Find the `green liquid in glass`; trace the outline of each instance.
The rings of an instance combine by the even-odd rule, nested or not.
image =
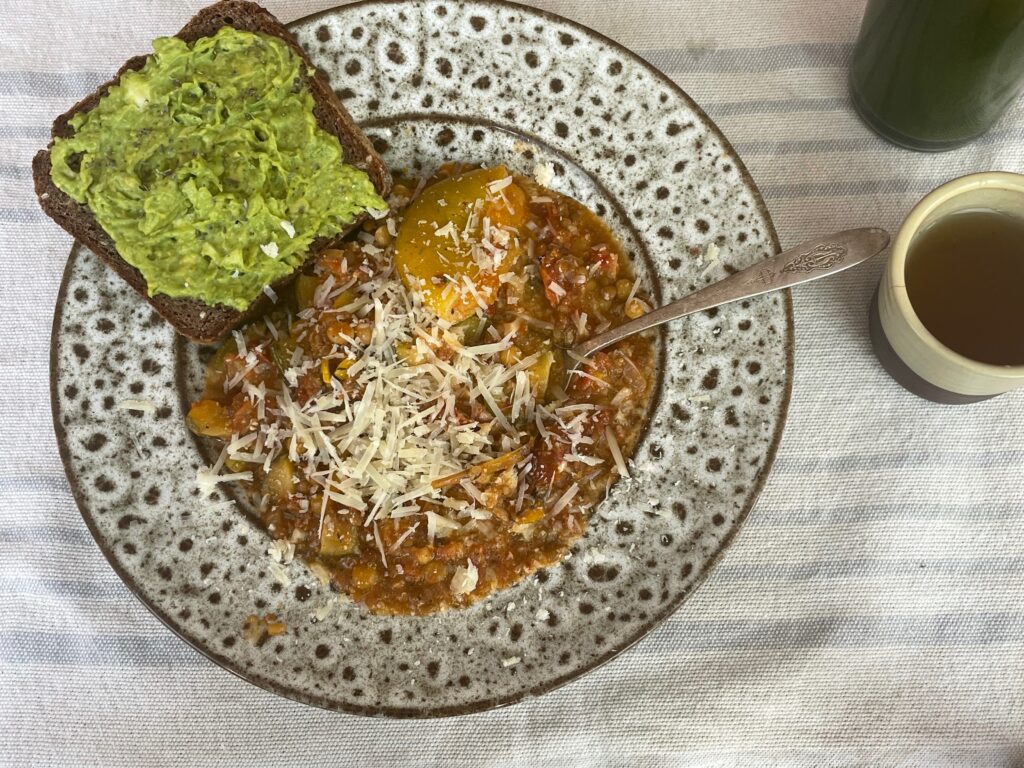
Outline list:
[[[864,120],[885,138],[912,149],[936,151],[957,147],[979,136],[992,126],[1024,86],[1024,0],[869,0],[850,67],[850,86],[854,103]]]

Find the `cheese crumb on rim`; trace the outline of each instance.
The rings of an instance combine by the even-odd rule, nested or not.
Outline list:
[[[699,276],[701,280],[707,277],[721,264],[719,256],[720,251],[717,245],[712,243],[707,247],[705,255],[708,261],[707,265]]]
[[[278,583],[285,587],[289,586],[291,583],[291,579],[286,570],[282,565],[271,561],[268,565],[268,570]]]
[[[275,563],[288,564],[292,562],[295,554],[295,545],[290,541],[282,539],[273,541],[267,551]]]
[[[148,413],[156,411],[156,405],[151,401],[147,399],[125,399],[117,402],[117,408],[123,410],[128,410]]]
[[[553,163],[549,162],[535,164],[533,171],[533,175],[536,182],[540,185],[548,188],[554,180],[555,174]]]

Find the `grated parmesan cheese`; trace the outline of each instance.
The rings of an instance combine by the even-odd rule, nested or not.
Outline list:
[[[706,279],[721,263],[719,257],[720,252],[718,246],[714,244],[710,244],[706,250],[705,255],[708,261],[708,263],[704,270],[700,273],[700,279]]]
[[[147,399],[124,399],[117,403],[117,409],[126,410],[148,413],[156,411],[156,405],[151,401]]]
[[[498,179],[487,184],[487,189],[490,194],[497,194],[502,190],[513,184],[513,176],[505,176],[504,178]]]
[[[293,542],[283,539],[273,541],[267,551],[275,563],[288,564],[292,562],[295,554],[295,546]]]
[[[637,276],[626,299],[625,304],[628,305],[635,297],[638,290],[640,286],[641,281],[639,276]]]
[[[218,475],[205,468],[200,468],[197,472],[196,484],[198,488],[204,496],[210,496],[216,488],[216,485],[222,482],[245,481],[251,481],[253,476],[252,472],[248,471],[230,474]]]
[[[630,479],[630,474],[619,445],[611,427],[606,427],[605,433],[607,442],[618,472],[620,476],[625,479]]]
[[[436,537],[445,535],[451,531],[457,530],[461,527],[458,523],[454,522],[443,516],[434,512],[427,510],[425,514],[427,518],[427,532],[428,540],[433,542]]]
[[[561,512],[572,500],[577,494],[579,490],[579,484],[574,482],[559,498],[552,507],[550,514],[554,516]]]
[[[268,566],[268,570],[271,574],[282,586],[286,587],[291,584],[291,579],[286,570],[283,566],[272,561]]]
[[[450,584],[450,588],[453,594],[458,595],[470,594],[476,588],[478,581],[478,570],[472,560],[467,560],[467,567],[457,567]]]
[[[553,163],[549,162],[535,164],[533,171],[533,175],[536,182],[540,185],[548,188],[554,180],[555,174]]]
[[[327,619],[333,610],[336,603],[332,600],[329,600],[316,608],[311,617],[312,621],[317,622],[321,622]]]

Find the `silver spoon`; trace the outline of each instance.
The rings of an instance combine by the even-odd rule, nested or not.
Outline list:
[[[584,358],[624,338],[675,319],[728,303],[793,286],[835,274],[868,260],[886,248],[891,238],[886,231],[876,228],[861,228],[841,231],[828,236],[807,241],[696,291],[678,300],[591,338],[575,346],[571,351],[573,357]]]

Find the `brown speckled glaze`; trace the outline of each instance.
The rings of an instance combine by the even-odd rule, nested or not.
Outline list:
[[[203,456],[183,424],[183,403],[193,395],[200,369],[198,349],[175,338],[169,327],[92,256],[76,248],[69,259],[54,321],[52,373],[54,420],[62,457],[84,519],[117,573],[170,628],[215,661],[253,683],[302,702],[356,713],[416,717],[467,713],[518,701],[569,681],[626,649],[674,610],[694,589],[743,521],[764,482],[782,431],[792,376],[792,324],[789,294],[776,294],[704,313],[674,325],[661,336],[661,386],[635,460],[635,480],[618,484],[567,561],[466,610],[425,618],[379,618],[325,590],[297,561],[275,575],[265,554],[270,540],[240,511],[199,497],[193,479]],[[505,3],[425,1],[359,3],[302,20],[291,27],[393,167],[427,171],[446,159],[506,164],[528,175],[536,162],[554,163],[554,187],[598,210],[632,253],[650,294],[669,301],[777,250],[772,224],[753,183],[721,133],[684,93],[639,58],[592,31],[549,14]],[[256,649],[240,637],[248,614],[275,612],[287,622],[288,633]],[[149,399],[156,409],[145,414],[117,408],[125,399]],[[705,262],[702,253],[713,242],[721,248],[721,263]],[[318,607],[334,605],[323,621],[312,621]]]

